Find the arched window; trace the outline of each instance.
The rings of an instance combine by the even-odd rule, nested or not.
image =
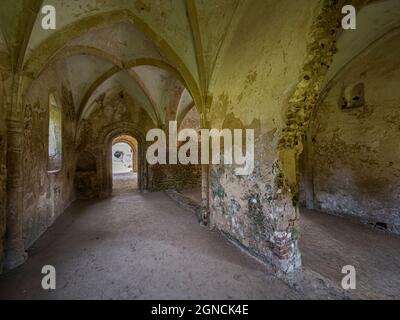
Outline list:
[[[49,170],[52,171],[61,169],[62,163],[62,115],[61,108],[59,107],[53,94],[49,94],[49,142],[48,146],[49,166]]]

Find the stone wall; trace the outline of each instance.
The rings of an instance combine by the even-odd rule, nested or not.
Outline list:
[[[77,198],[82,199],[86,199],[95,198],[100,196],[100,188],[98,178],[97,161],[95,157],[91,152],[85,151],[86,152],[81,152],[77,161],[76,169],[74,179],[74,185]]]
[[[95,156],[97,160],[96,169],[90,169],[89,172],[77,171],[75,177],[75,188],[81,190],[78,195],[79,198],[96,197],[104,193],[103,191],[111,186],[106,185],[107,168],[107,154],[111,154],[107,144],[110,141],[102,141],[112,129],[123,127],[126,123],[130,123],[130,126],[139,132],[142,137],[145,137],[147,132],[155,126],[144,110],[140,107],[138,102],[134,101],[127,93],[122,90],[113,89],[105,95],[101,96],[94,102],[93,111],[80,126],[78,142],[78,149],[80,158],[85,153],[102,156]],[[172,189],[199,188],[201,184],[201,165],[160,165],[148,166],[145,158],[140,159],[140,154],[138,158],[142,163],[143,168],[144,166],[143,174],[147,174],[146,180],[148,190],[153,191]],[[180,129],[191,127],[199,129],[199,115],[194,107],[192,112],[188,113]],[[145,151],[149,143],[145,143],[143,147]]]
[[[65,66],[57,63],[43,72],[41,76],[33,82],[28,92],[25,105],[24,116],[25,127],[24,131],[23,192],[23,235],[25,248],[29,248],[33,243],[69,205],[74,200],[73,185],[73,180],[75,161],[74,149],[75,123],[75,109],[69,82],[65,77],[66,71]],[[48,146],[49,136],[49,93],[53,93],[62,111],[62,161],[60,170],[52,170],[49,166]]]
[[[4,257],[5,234],[6,230],[6,167],[6,136],[7,136],[5,119],[6,113],[4,103],[4,94],[1,79],[0,77],[0,273],[2,272],[2,268]]]
[[[201,189],[201,165],[184,165],[180,164],[172,165],[158,165],[149,166],[149,190],[154,191],[167,190],[171,189],[180,190],[196,188]],[[200,128],[200,116],[196,107],[193,107],[184,117],[179,125],[178,131],[189,128],[198,131]],[[184,143],[179,141],[178,146],[178,150]],[[198,150],[202,147],[199,145]],[[168,153],[166,157],[168,160]]]
[[[390,231],[400,234],[400,94],[399,90],[400,72],[398,58],[400,34],[375,47],[371,48],[345,69],[331,84],[331,89],[320,105],[313,123],[313,131],[310,137],[314,201],[317,209],[338,214],[349,215],[368,223],[377,224],[382,227],[387,227]]]
[[[177,164],[175,165],[157,165],[149,166],[149,190],[154,191],[167,190],[169,189],[180,190],[196,188],[201,188],[201,165],[185,165]]]
[[[111,186],[108,180],[111,174],[108,160],[111,161],[111,145],[112,141],[106,140],[119,136],[108,137],[116,130],[126,128],[128,123],[129,130],[134,130],[144,138],[147,131],[154,126],[151,119],[144,110],[140,107],[138,102],[134,100],[122,88],[114,88],[94,101],[92,111],[89,116],[80,123],[77,144],[78,157],[82,159],[88,154],[93,156],[96,160],[96,164],[85,168],[79,168],[79,161],[75,177],[75,188],[78,192],[77,196],[80,198],[91,198],[109,194]],[[129,132],[122,131],[120,134],[128,134]],[[147,164],[141,159],[143,166]],[[143,172],[147,172],[144,167]]]
[[[210,201],[211,223],[253,253],[285,273],[293,271],[300,267],[300,257],[297,245],[298,233],[296,226],[298,215],[293,199],[292,191],[285,183],[285,172],[280,163],[279,143],[285,123],[285,112],[289,104],[289,100],[300,78],[307,51],[307,46],[313,22],[320,9],[320,1],[302,1],[256,2],[249,1],[245,7],[238,8],[242,15],[242,19],[236,18],[232,23],[233,35],[221,50],[220,59],[216,64],[215,75],[211,82],[213,100],[207,117],[210,127],[235,129],[248,128],[255,130],[255,170],[250,176],[236,176],[232,166],[212,166],[210,172]],[[281,19],[284,11],[285,19]]]

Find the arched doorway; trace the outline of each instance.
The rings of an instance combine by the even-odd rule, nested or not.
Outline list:
[[[118,192],[133,191],[138,189],[138,144],[136,139],[128,135],[120,135],[113,140],[111,153],[112,161],[113,192]]]
[[[147,168],[147,163],[145,160],[145,142],[143,134],[135,129],[130,123],[123,123],[118,126],[113,126],[107,127],[99,137],[99,141],[102,141],[102,145],[104,146],[103,153],[103,158],[100,171],[101,187],[101,196],[110,196],[113,192],[113,146],[118,143],[127,143],[132,150],[133,160],[135,160],[132,164],[137,176],[136,189],[141,192],[147,189],[147,175],[148,177]]]

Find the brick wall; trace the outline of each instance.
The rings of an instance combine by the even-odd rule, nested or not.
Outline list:
[[[154,191],[164,190],[171,189],[180,190],[185,189],[196,188],[201,186],[201,165],[183,165],[179,164],[175,165],[160,165],[156,164],[158,165],[149,166],[149,190]]]

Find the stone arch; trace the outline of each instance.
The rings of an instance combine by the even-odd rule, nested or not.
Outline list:
[[[119,135],[112,141],[113,145],[117,144],[118,143],[124,143],[128,145],[129,145],[132,150],[134,157],[135,160],[133,160],[133,171],[136,172],[138,171],[137,164],[139,159],[138,158],[138,152],[137,143],[135,143],[136,139],[133,136],[129,135]]]
[[[83,46],[73,45],[75,46],[70,46],[66,47],[59,51],[54,54],[49,61],[38,70],[33,76],[34,79],[38,78],[43,71],[49,66],[53,64],[58,61],[65,59],[72,56],[79,55],[87,55],[96,57],[110,62],[121,69],[125,68],[122,61],[113,55],[98,48],[93,47]]]
[[[366,56],[372,51],[378,48],[388,41],[392,38],[400,36],[400,26],[399,26],[385,33],[371,43],[370,43],[360,52],[351,57],[342,67],[331,74],[325,79],[318,101],[315,108],[313,109],[313,113],[310,119],[313,119],[315,115],[314,115],[317,109],[319,104],[324,98],[332,87],[337,83],[338,79],[359,59]]]
[[[91,97],[99,86],[115,75],[119,72],[125,70],[138,66],[146,66],[144,65],[153,66],[162,69],[170,73],[183,83],[185,83],[184,80],[176,69],[172,66],[165,62],[161,60],[150,58],[141,58],[130,61],[124,65],[124,69],[121,69],[118,65],[113,67],[98,78],[92,84],[87,91],[79,106],[78,111],[78,116],[79,122],[86,114],[87,104]]]
[[[179,99],[178,104],[178,106],[175,115],[175,119],[178,123],[178,128],[186,116],[192,109],[194,107],[196,107],[196,111],[198,111],[200,115],[201,114],[197,108],[193,99],[193,98],[187,90],[186,87],[182,92]]]
[[[314,108],[304,143],[302,168],[300,166],[300,193],[301,205],[308,208],[344,216],[349,216],[395,233],[400,233],[400,226],[397,209],[400,203],[399,192],[400,185],[397,177],[400,170],[400,152],[398,147],[399,135],[398,125],[400,117],[399,106],[400,96],[397,91],[400,75],[398,54],[400,35],[399,30],[394,30],[367,47],[362,53],[351,59],[329,82],[325,91]]]
[[[279,145],[280,152],[279,157],[281,168],[287,188],[292,193],[294,204],[298,201],[299,183],[299,161],[305,147],[306,134],[311,130],[313,120],[319,104],[324,98],[338,77],[356,60],[390,37],[399,33],[399,26],[392,27],[388,30],[384,29],[396,22],[382,14],[379,24],[374,32],[376,38],[368,40],[364,29],[361,34],[356,32],[344,34],[341,28],[341,8],[345,2],[339,1],[335,4],[325,3],[320,13],[313,22],[310,40],[307,46],[307,55],[302,68],[298,82],[288,100],[288,107],[285,114],[286,122],[281,135]],[[396,1],[359,1],[356,6],[359,10],[359,15],[368,10],[374,10],[380,5],[383,9],[393,6]],[[343,55],[339,48],[338,43],[342,37],[347,37],[345,41],[349,49]],[[351,44],[357,40],[359,51],[355,52]],[[370,17],[362,16],[365,20],[362,26],[363,28]],[[392,10],[386,10],[386,14]]]
[[[231,23],[232,29],[224,42],[210,82],[210,105],[207,122],[212,128],[241,129],[253,129],[256,137],[254,143],[256,152],[254,171],[246,177],[240,178],[227,166],[210,166],[208,177],[209,193],[210,223],[252,251],[260,255],[284,273],[292,272],[301,267],[301,261],[298,247],[296,223],[299,214],[293,205],[291,189],[285,185],[286,171],[282,170],[279,160],[279,141],[285,122],[284,114],[291,93],[298,82],[307,52],[307,43],[315,27],[317,14],[321,12],[321,3],[314,1],[298,1],[292,6],[288,6],[289,1],[281,1],[274,4],[275,9],[271,11],[270,2],[259,2],[256,6],[249,2],[244,3],[240,11],[244,14],[236,17]],[[292,22],[288,25],[281,19],[280,10],[285,11],[286,18]],[[330,16],[328,12],[323,14],[321,25],[331,21],[324,16]],[[265,20],[274,20],[274,28],[266,27]],[[235,212],[235,217],[231,220],[223,212]],[[326,9],[332,5],[325,2]],[[236,203],[236,207],[232,209],[232,203]],[[239,225],[244,231],[239,232]],[[252,50],[245,50],[251,46]]]
[[[201,93],[196,80],[180,57],[167,42],[163,39],[146,23],[133,13],[127,10],[116,10],[110,12],[89,16],[69,25],[58,31],[52,35],[35,49],[27,60],[24,65],[24,72],[31,74],[36,74],[45,67],[48,62],[53,55],[67,45],[68,41],[84,34],[102,27],[113,25],[118,23],[125,22],[133,24],[149,38],[167,57],[176,67],[188,88],[191,92],[198,105],[202,105]],[[69,34],[71,37],[65,38],[64,34]]]
[[[111,154],[112,144],[115,138],[122,135],[126,135],[135,138],[138,144],[137,156],[138,168],[138,190],[142,192],[146,190],[148,185],[147,172],[147,163],[145,157],[146,148],[144,135],[139,131],[131,123],[123,123],[116,125],[112,125],[104,129],[102,133],[99,136],[98,144],[102,146],[101,164],[101,168],[99,168],[99,176],[101,183],[101,196],[109,196],[112,192],[112,171]]]
[[[311,33],[311,40],[307,46],[307,56],[301,72],[298,83],[288,101],[288,108],[286,112],[286,124],[283,129],[279,144],[280,151],[279,154],[281,169],[284,175],[284,181],[288,190],[290,189],[295,203],[298,196],[298,159],[303,150],[302,140],[309,125],[309,120],[313,109],[320,94],[320,87],[329,68],[333,60],[333,57],[337,49],[336,44],[337,35],[340,25],[340,3],[335,5],[327,4],[323,7],[319,16],[314,20]]]
[[[324,80],[319,94],[311,111],[309,117],[308,125],[305,130],[301,140],[302,148],[298,156],[298,181],[300,190],[299,191],[299,195],[302,201],[302,205],[312,210],[315,206],[314,199],[315,201],[313,181],[313,170],[309,156],[312,149],[313,141],[313,132],[315,132],[318,122],[316,121],[317,115],[324,100],[329,94],[332,88],[336,86],[342,77],[353,65],[357,64],[359,60],[366,56],[373,51],[378,49],[393,38],[400,36],[400,27],[397,27],[385,33],[375,40],[367,45],[364,49],[348,59],[348,60],[344,65],[328,75]]]

